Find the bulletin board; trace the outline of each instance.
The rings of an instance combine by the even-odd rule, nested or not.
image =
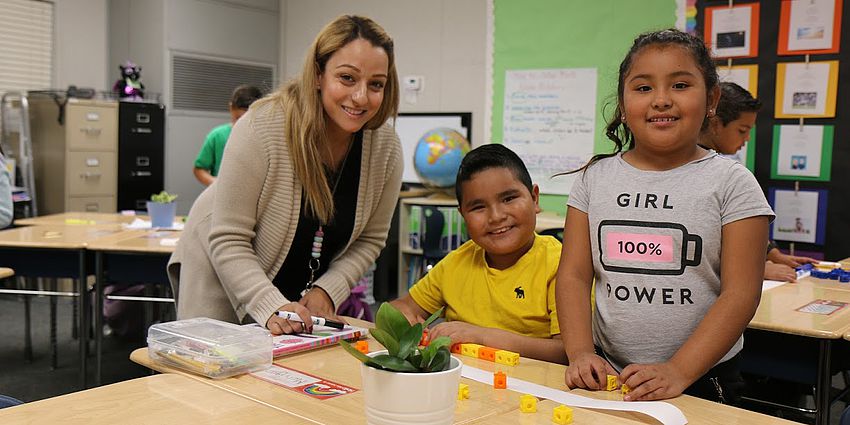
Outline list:
[[[617,73],[619,65],[637,35],[644,32],[666,28],[684,26],[684,0],[597,0],[590,2],[583,1],[537,0],[532,2],[512,0],[492,0],[491,25],[492,38],[490,76],[492,84],[488,86],[491,105],[489,109],[489,124],[490,142],[503,143],[503,122],[505,103],[506,75],[510,71],[558,69],[596,69],[596,110],[592,153],[610,152],[614,146],[603,134],[606,120],[616,106]],[[547,195],[541,195],[541,208],[560,214],[565,214],[566,195]]]
[[[850,257],[850,189],[850,178],[846,178],[846,168],[850,161],[850,116],[850,32],[846,28],[834,32],[830,49],[802,51],[790,51],[782,45],[788,43],[788,23],[781,10],[790,7],[790,1],[760,1],[759,18],[758,57],[732,59],[732,66],[758,65],[758,97],[763,105],[756,122],[755,155],[754,173],[766,195],[772,196],[777,193],[799,193],[801,199],[818,194],[817,224],[825,229],[812,242],[776,234],[776,228],[785,224],[775,222],[772,233],[781,249],[787,249],[793,244],[797,253],[822,253],[826,259],[838,260]],[[777,109],[778,86],[783,87],[779,70],[789,64],[806,64],[806,53],[811,64],[837,62],[837,93],[833,113],[814,118],[805,117],[802,124],[798,116],[788,115]],[[813,173],[808,175],[793,170],[793,161],[789,171],[787,162],[796,160],[795,155],[785,155],[778,136],[781,131],[795,130],[800,131],[819,130],[823,143],[816,147],[820,152],[817,163],[808,158],[808,166]],[[703,34],[706,8],[729,6],[729,0],[697,0],[697,34]],[[838,15],[834,17],[835,26],[847,21],[846,8],[841,8],[843,1],[836,1]],[[734,0],[735,5],[757,3],[752,0]],[[806,200],[799,208],[814,206],[815,201]],[[728,66],[726,59],[717,61],[718,65]]]

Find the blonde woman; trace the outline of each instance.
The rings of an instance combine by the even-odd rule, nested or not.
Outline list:
[[[359,279],[384,246],[401,183],[402,168],[401,147],[397,136],[387,121],[398,113],[398,81],[394,60],[393,41],[379,25],[364,16],[340,16],[321,30],[308,52],[301,75],[285,84],[277,93],[255,102],[233,128],[217,181],[202,193],[191,209],[182,238],[169,263],[168,272],[177,301],[178,319],[205,316],[236,323],[255,321],[264,325],[274,334],[311,331],[310,316],[334,317],[336,308],[350,293],[350,286]],[[277,317],[278,310],[297,313],[305,324]]]

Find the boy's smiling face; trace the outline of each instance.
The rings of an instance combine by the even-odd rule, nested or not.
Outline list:
[[[493,167],[477,172],[468,180],[461,184],[462,202],[458,209],[465,220],[469,236],[486,251],[489,266],[498,269],[505,269],[517,262],[533,245],[536,222],[536,215],[540,210],[538,203],[539,189],[535,184],[531,192],[514,174],[510,169],[502,167]]]

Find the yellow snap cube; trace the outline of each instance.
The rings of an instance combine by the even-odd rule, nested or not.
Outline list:
[[[606,390],[609,391],[613,391],[618,389],[620,385],[619,384],[618,377],[615,375],[607,375],[607,383]]]
[[[462,400],[470,398],[469,397],[469,388],[467,384],[461,384],[463,383],[459,384],[458,395],[458,400]]]
[[[526,394],[520,397],[520,411],[524,413],[533,413],[537,411],[537,398],[532,395]]]
[[[558,424],[563,425],[572,423],[573,419],[573,413],[572,409],[564,405],[560,405],[553,409],[553,414],[552,421]]]
[[[520,355],[517,353],[505,350],[498,350],[495,354],[495,359],[496,363],[512,366],[516,366],[519,362]]]
[[[479,349],[483,345],[468,343],[461,345],[461,354],[467,356],[478,358],[479,356]]]
[[[625,395],[626,394],[628,394],[631,390],[626,384],[622,384],[621,389],[621,393]]]

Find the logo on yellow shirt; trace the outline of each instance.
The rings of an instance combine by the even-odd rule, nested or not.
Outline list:
[[[520,286],[516,287],[514,290],[515,294],[516,292],[516,299],[525,298],[525,293],[522,287]]]

